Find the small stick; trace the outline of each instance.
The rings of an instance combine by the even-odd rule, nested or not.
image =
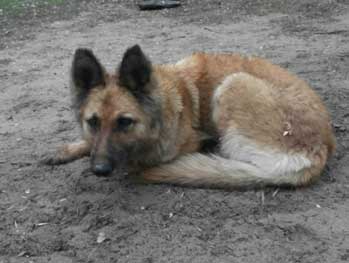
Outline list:
[[[278,188],[273,192],[272,197],[274,198],[278,193],[280,189]]]

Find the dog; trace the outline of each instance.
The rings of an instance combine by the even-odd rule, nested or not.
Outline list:
[[[52,155],[44,159],[44,163],[52,165],[65,163],[90,155],[91,169],[97,175],[109,175],[114,170],[118,173],[122,172],[138,173],[142,180],[155,183],[167,183],[197,187],[239,188],[248,187],[283,186],[305,186],[316,180],[322,172],[328,160],[335,150],[335,140],[332,129],[330,116],[319,96],[305,82],[286,70],[262,58],[242,56],[238,54],[213,54],[197,52],[174,64],[160,65],[153,65],[138,44],[127,49],[115,73],[108,73],[90,49],[79,48],[75,52],[71,69],[71,82],[73,102],[82,131],[82,140],[62,147]],[[202,148],[206,141],[218,142],[215,148],[209,153],[202,152]]]

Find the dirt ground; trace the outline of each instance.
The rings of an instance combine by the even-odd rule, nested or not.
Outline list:
[[[180,8],[150,12],[140,12],[133,1],[73,1],[59,6],[29,9],[19,16],[0,13],[0,91],[0,263],[33,262],[37,263],[106,262],[190,262],[194,263],[257,262],[327,262],[332,263],[349,262],[349,156],[346,152],[349,146],[349,2],[345,0],[185,0]],[[109,70],[115,70],[126,47],[139,43],[154,62],[159,63],[175,61],[194,51],[227,51],[259,55],[282,65],[311,83],[324,100],[332,116],[338,144],[337,152],[318,183],[304,189],[267,189],[263,191],[232,191],[181,188],[167,185],[137,185],[124,178],[117,177],[99,178],[90,173],[87,158],[63,166],[51,167],[38,165],[38,160],[45,152],[65,142],[73,141],[79,137],[79,130],[70,107],[68,72],[74,50],[80,46],[92,48]]]

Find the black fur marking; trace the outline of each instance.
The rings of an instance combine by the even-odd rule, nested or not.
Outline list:
[[[113,131],[118,132],[125,132],[129,131],[130,128],[135,122],[136,121],[131,118],[127,117],[120,116],[122,117],[117,118],[115,122],[115,128],[114,126]]]
[[[72,68],[71,73],[74,86],[75,100],[75,106],[79,107],[86,97],[90,89],[98,85],[104,85],[104,72],[103,68],[98,60],[94,55],[92,51],[88,49],[83,49],[81,48],[76,50],[72,64]]]
[[[114,145],[111,141],[107,144],[108,146],[107,151],[108,157],[117,173],[121,173],[125,171],[127,171],[127,163],[129,158],[129,154],[130,154],[127,150],[125,146],[121,145]]]
[[[119,78],[120,84],[130,90],[137,98],[142,96],[144,94],[148,94],[149,92],[146,87],[150,80],[152,69],[151,63],[144,54],[138,44],[126,50],[119,68]]]
[[[88,118],[87,122],[92,131],[95,133],[100,129],[100,122],[101,122],[99,118],[98,118],[96,114],[92,114],[94,115],[89,119]]]
[[[113,163],[116,170],[126,170],[130,168],[132,169],[137,168],[132,166],[136,165],[137,166],[142,163],[144,166],[144,160],[152,162],[149,158],[149,154],[153,151],[154,144],[155,143],[151,141],[142,140],[134,142],[116,145],[113,145],[112,142],[108,143],[108,155],[110,159]],[[156,162],[151,165],[158,164]]]
[[[153,129],[157,127],[161,128],[162,126],[162,111],[160,102],[157,102],[154,98],[149,95],[144,95],[142,96],[137,98],[140,104],[141,104],[144,111],[151,119],[150,128]]]
[[[201,142],[201,146],[200,148],[201,152],[206,153],[214,153],[218,151],[219,145],[219,139],[217,138],[208,138],[210,139],[206,139],[202,141]]]

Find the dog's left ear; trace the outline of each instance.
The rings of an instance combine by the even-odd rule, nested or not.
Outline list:
[[[121,64],[119,68],[119,78],[120,84],[127,88],[136,96],[149,93],[147,85],[150,81],[152,69],[151,63],[148,59],[144,54],[139,45],[135,45],[127,50],[124,55]]]

